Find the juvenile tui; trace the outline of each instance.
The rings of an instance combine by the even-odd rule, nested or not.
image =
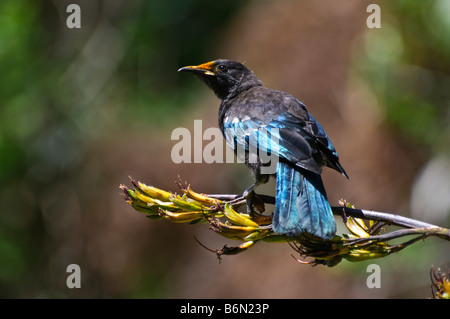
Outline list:
[[[272,226],[274,232],[294,236],[305,232],[326,240],[332,239],[336,232],[336,225],[320,175],[322,166],[327,166],[336,170],[348,178],[347,174],[340,164],[337,152],[321,125],[309,114],[305,105],[293,96],[287,93],[263,87],[262,82],[244,65],[235,61],[219,59],[196,66],[186,66],[177,71],[192,72],[206,83],[222,101],[219,110],[219,126],[227,140],[227,144],[236,150],[239,146],[247,151],[245,162],[254,174],[256,182],[247,189],[243,195],[247,200],[248,210],[252,211],[252,201],[254,190],[257,186],[267,182],[270,176],[276,174],[276,198]],[[265,164],[257,153],[256,160],[249,160],[248,152],[252,142],[258,151],[262,151],[278,156],[275,174],[268,174],[261,171]],[[267,130],[277,143],[270,143],[260,137],[261,128]]]

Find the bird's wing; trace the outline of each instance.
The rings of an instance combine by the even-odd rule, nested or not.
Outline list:
[[[250,152],[264,152],[284,159],[297,166],[319,174],[321,173],[321,169],[317,162],[313,158],[313,151],[311,147],[311,141],[315,138],[297,123],[289,121],[283,116],[279,116],[268,123],[255,119],[251,119],[243,121],[224,122],[224,132],[228,145],[235,150],[240,148]]]
[[[314,151],[318,152],[323,160],[323,164],[332,168],[343,174],[345,177],[349,178],[345,171],[339,162],[339,157],[335,148],[325,131],[318,121],[310,114],[308,112],[306,121],[288,112],[286,112],[277,117],[276,121],[282,123],[292,131],[295,132],[295,136],[300,135],[307,141]]]

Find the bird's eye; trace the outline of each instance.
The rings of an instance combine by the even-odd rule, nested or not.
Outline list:
[[[222,64],[218,66],[218,70],[220,70],[222,72],[227,72],[228,70],[227,66],[226,66]]]

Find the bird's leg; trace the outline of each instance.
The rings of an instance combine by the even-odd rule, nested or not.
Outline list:
[[[259,183],[254,183],[248,188],[244,191],[243,196],[246,199],[247,211],[248,214],[253,215],[253,208],[254,194],[254,190],[258,185],[259,187]]]
[[[268,180],[268,176],[264,176],[262,177],[257,179],[256,182],[249,187],[244,191],[243,196],[246,199],[247,211],[248,214],[253,215],[254,210],[253,209],[253,203],[255,194],[254,189],[259,186],[267,182]]]

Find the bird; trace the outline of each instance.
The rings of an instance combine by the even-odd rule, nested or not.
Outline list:
[[[240,62],[224,59],[218,59],[206,63],[182,67],[177,72],[190,72],[202,80],[215,94],[221,101],[219,109],[219,126],[229,146],[235,150],[240,147],[246,150],[245,163],[254,175],[255,182],[244,191],[243,195],[246,199],[248,212],[253,213],[254,190],[272,177],[276,177],[275,205],[272,220],[272,229],[275,233],[293,237],[307,233],[324,242],[333,239],[336,233],[336,223],[329,203],[321,176],[322,167],[326,166],[335,170],[348,179],[349,177],[339,161],[339,157],[335,148],[322,126],[309,112],[306,105],[289,93],[264,87],[262,83],[252,71]],[[264,171],[265,164],[257,152],[256,160],[250,161],[248,154],[252,142],[257,151],[265,151],[278,157],[275,170],[268,173]],[[259,138],[262,129],[269,131],[276,143],[268,143],[266,139]]]

